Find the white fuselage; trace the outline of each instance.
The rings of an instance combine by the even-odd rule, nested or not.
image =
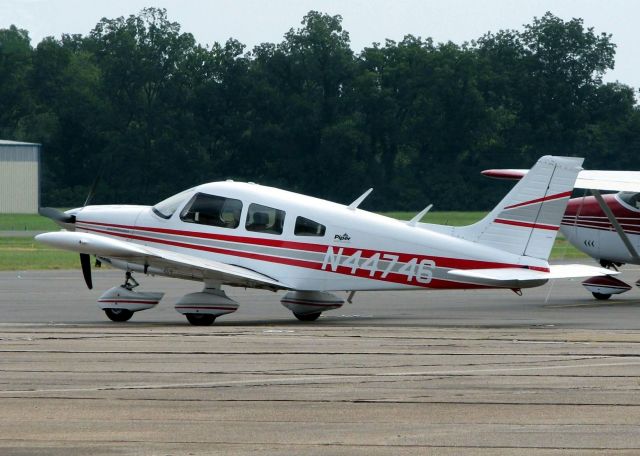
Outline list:
[[[409,225],[397,220],[323,200],[265,186],[227,181],[201,185],[188,191],[174,212],[166,219],[147,206],[89,206],[75,211],[77,231],[105,235],[137,244],[165,249],[243,267],[275,279],[293,289],[302,290],[369,290],[427,288],[475,288],[479,286],[447,274],[452,269],[527,267],[546,268],[547,261],[534,258],[527,258],[422,227]],[[216,226],[203,222],[204,217],[198,214],[194,217],[183,213],[192,197],[201,194],[233,199],[242,203],[237,227]],[[259,218],[250,212],[252,207],[271,208],[285,212],[277,229],[281,234],[265,228],[256,230],[249,224]],[[301,217],[325,229],[296,234]],[[184,278],[184,271],[176,272],[166,269],[155,273]]]

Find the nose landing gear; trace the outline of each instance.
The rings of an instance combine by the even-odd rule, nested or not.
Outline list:
[[[149,309],[157,305],[164,295],[162,292],[138,292],[133,290],[140,285],[133,277],[131,272],[127,271],[125,275],[125,281],[122,285],[111,288],[101,295],[97,302],[99,306],[105,313],[108,318],[115,322],[121,322],[128,321],[133,315],[136,312]]]

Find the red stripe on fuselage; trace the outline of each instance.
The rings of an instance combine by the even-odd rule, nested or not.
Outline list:
[[[322,263],[263,254],[188,243],[132,234],[78,226],[82,230],[146,242],[169,245],[181,248],[204,251],[230,256],[248,258],[271,263],[282,264],[314,270],[337,273],[349,276],[401,284],[411,286],[426,288],[457,289],[463,288],[470,289],[489,288],[493,287],[435,278],[427,284],[419,282],[414,278],[409,282],[406,275],[391,271],[385,278],[381,277],[382,271],[376,271],[372,276],[369,270],[357,269],[352,273],[352,267],[339,265],[335,270],[329,265],[323,270]],[[527,266],[513,264],[489,262],[477,260],[422,256],[402,253],[387,253],[399,257],[398,262],[405,263],[416,258],[433,260],[439,268],[471,269],[480,268],[506,268],[513,267],[526,268]],[[321,253],[325,253],[329,247],[335,248],[335,255],[342,248],[342,257],[349,257],[358,250],[362,253],[363,258],[369,257],[375,254],[383,254],[387,252],[314,244],[307,244],[322,247]],[[78,221],[78,225],[94,224],[102,226],[149,231],[188,236],[182,233],[193,233],[187,231],[141,228],[131,226]],[[243,244],[251,244],[264,245],[262,241],[272,241],[266,239],[224,235],[220,237],[240,243],[239,239],[250,241]],[[197,233],[205,235],[209,239],[216,239],[221,240],[217,235],[206,233]],[[307,243],[293,242],[289,244],[303,245]],[[281,244],[286,244],[286,241],[276,241]],[[388,261],[382,257],[380,261]]]
[[[565,192],[553,195],[551,195],[540,198],[519,203],[513,205],[507,206],[503,209],[509,209],[516,208],[537,203],[570,197],[572,192],[571,191]]]
[[[415,258],[419,261],[425,259],[434,261],[438,267],[462,269],[497,268],[522,267],[522,265],[467,259],[462,259],[386,251],[363,249],[338,245],[328,245],[252,237],[227,235],[170,229],[113,224],[78,220],[75,224],[87,224],[149,232],[207,239],[251,245],[255,245],[320,253],[325,254],[328,248],[332,247],[336,253],[342,247],[344,256],[350,256],[359,250],[363,257],[370,257],[377,253],[384,255],[398,255],[398,262],[405,263]],[[199,250],[207,250],[214,253],[231,254],[235,256],[244,256],[242,252],[214,247],[203,246],[199,244],[186,244],[179,242],[141,236],[137,234],[118,233],[109,231],[101,231],[94,228],[82,228],[115,236],[168,244],[188,248],[197,245]],[[261,254],[253,254],[245,252],[247,258],[260,259],[251,255],[266,256]],[[291,260],[295,261],[305,261],[303,260]]]
[[[252,237],[228,235],[207,233],[198,231],[181,230],[161,228],[136,226],[116,224],[79,220],[75,223],[83,223],[101,226],[143,231],[155,233],[210,239],[247,244],[252,244],[273,247],[286,248],[316,252],[326,252],[327,245],[293,241],[286,241],[278,239],[268,239]]]

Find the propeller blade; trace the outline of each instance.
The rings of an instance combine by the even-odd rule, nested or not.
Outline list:
[[[89,289],[92,289],[91,264],[90,266],[90,255],[81,253],[80,256],[80,260],[83,274],[86,284]]]
[[[76,219],[75,215],[70,215],[63,212],[57,209],[49,207],[42,207],[38,209],[39,215],[49,218],[57,222],[64,223],[75,223]]]

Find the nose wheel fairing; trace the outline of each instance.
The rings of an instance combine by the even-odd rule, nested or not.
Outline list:
[[[135,291],[122,285],[111,288],[103,293],[97,301],[99,306],[102,310],[111,309],[125,309],[131,312],[136,312],[149,309],[157,305],[164,295],[164,292],[143,292]]]
[[[103,293],[97,301],[98,305],[105,313],[110,320],[119,322],[128,321],[134,313],[152,308],[156,306],[164,296],[164,292],[150,292],[134,291],[134,288],[139,286],[138,282],[133,278],[131,272],[127,271],[125,275],[125,282],[121,285],[113,287]]]

